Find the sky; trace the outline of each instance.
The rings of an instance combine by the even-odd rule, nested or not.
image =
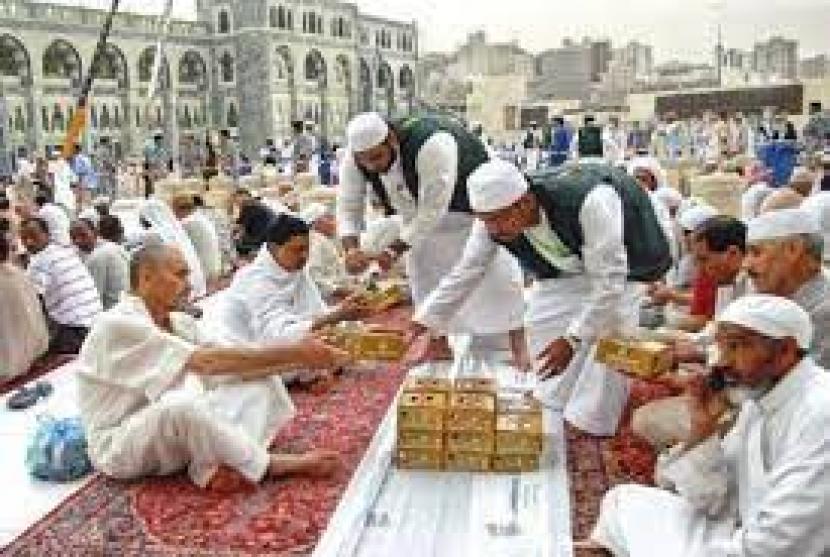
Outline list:
[[[653,45],[657,62],[675,59],[694,61],[710,61],[716,42],[718,20],[722,25],[726,47],[749,48],[756,42],[777,35],[800,40],[802,57],[830,52],[830,0],[570,0],[355,0],[359,7],[367,13],[418,22],[423,52],[451,50],[464,42],[468,33],[483,29],[492,41],[516,41],[532,53],[560,45],[563,38],[588,36],[611,39],[617,46],[633,40]],[[165,0],[121,0],[129,10],[161,12]],[[195,0],[174,0],[174,15],[187,18],[194,17]],[[110,0],[61,0],[63,4],[106,6]]]

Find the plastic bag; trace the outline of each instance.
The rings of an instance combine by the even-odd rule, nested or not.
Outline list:
[[[26,466],[32,476],[38,479],[57,482],[73,481],[83,477],[92,471],[92,465],[88,455],[85,431],[79,418],[56,419],[50,416],[40,418],[33,438],[27,449],[26,456]]]

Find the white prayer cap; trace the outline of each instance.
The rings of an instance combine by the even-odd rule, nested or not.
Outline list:
[[[809,350],[813,335],[813,326],[809,314],[794,302],[788,299],[776,296],[761,294],[753,294],[741,297],[728,305],[716,320],[720,323],[732,324],[747,328],[767,337],[780,339],[787,338],[794,338],[802,350]]]
[[[680,207],[683,201],[683,197],[681,193],[669,186],[664,186],[662,187],[658,187],[653,193],[654,198],[663,203],[667,207],[671,209],[675,209]]]
[[[706,221],[718,215],[718,212],[710,206],[706,205],[695,205],[683,211],[678,218],[678,222],[683,230],[691,232],[695,230]]]
[[[352,153],[357,153],[369,150],[382,144],[386,139],[389,133],[389,127],[387,123],[381,115],[375,112],[367,112],[356,116],[349,122],[346,133],[349,147]]]
[[[312,203],[300,212],[300,217],[308,223],[312,224],[320,218],[332,214],[331,208],[322,203]]]
[[[495,159],[480,165],[468,178],[467,183],[470,205],[474,212],[483,213],[493,212],[511,205],[521,198],[528,190],[528,185],[524,177],[514,165],[499,159]]]
[[[747,232],[747,242],[752,243],[765,240],[770,240],[788,237],[799,234],[812,234],[820,232],[819,222],[813,212],[800,208],[789,208],[777,210],[762,214],[749,222]]]

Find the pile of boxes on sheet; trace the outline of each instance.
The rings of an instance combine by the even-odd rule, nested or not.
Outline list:
[[[488,378],[459,378],[453,383],[446,379],[432,378],[412,378],[405,384],[398,403],[397,416],[397,442],[395,460],[398,468],[456,471],[491,472],[526,472],[538,470],[544,446],[544,432],[541,406],[528,392],[499,390],[495,381]]]

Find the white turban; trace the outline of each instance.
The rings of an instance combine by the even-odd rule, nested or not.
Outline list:
[[[654,198],[664,204],[668,209],[676,209],[680,207],[683,201],[683,197],[681,193],[669,186],[660,186],[653,193]]]
[[[499,159],[495,159],[481,165],[468,177],[467,184],[470,204],[473,211],[480,213],[489,213],[510,206],[521,198],[528,190],[528,185],[524,177],[514,165]]]
[[[720,323],[734,324],[754,331],[766,337],[779,339],[794,338],[801,349],[809,350],[813,335],[813,327],[809,314],[794,302],[788,299],[776,296],[761,294],[754,294],[741,297],[728,305],[716,320]]]
[[[356,116],[349,122],[346,133],[349,148],[352,153],[357,153],[365,151],[381,145],[386,139],[389,133],[389,126],[382,116],[375,112],[367,112]]]
[[[752,243],[765,240],[771,240],[788,237],[799,234],[814,234],[820,232],[819,224],[814,213],[802,208],[791,208],[772,211],[761,215],[753,219],[748,223],[747,234],[747,243]]]
[[[693,231],[706,221],[713,217],[717,216],[718,212],[713,208],[707,205],[695,205],[683,211],[678,218],[678,222],[684,231]]]

